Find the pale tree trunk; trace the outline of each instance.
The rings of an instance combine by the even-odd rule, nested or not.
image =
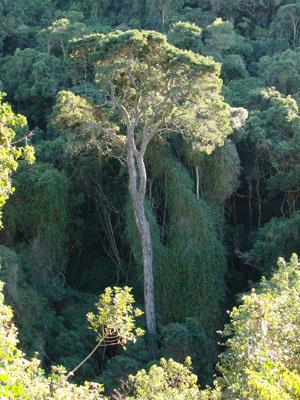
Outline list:
[[[164,30],[165,22],[165,10],[163,7],[161,13],[162,23],[162,27]]]
[[[149,335],[149,353],[152,358],[156,358],[156,339],[155,341],[156,329],[155,303],[154,292],[153,263],[153,249],[149,222],[146,217],[144,203],[146,191],[147,178],[145,165],[144,162],[144,155],[142,151],[137,150],[134,135],[134,126],[127,126],[127,160],[129,176],[129,190],[133,206],[135,220],[141,241],[143,263],[144,275],[144,292],[145,308],[146,324]]]
[[[200,167],[196,166],[196,191],[197,199],[199,200],[200,197],[199,192],[199,168]]]
[[[292,25],[293,35],[293,44],[295,47],[297,40],[298,35],[298,31],[299,19],[297,17],[293,18],[292,16],[291,27]]]
[[[256,194],[258,206],[258,229],[261,225],[262,211],[262,203],[260,193],[260,184],[259,177],[256,181]]]
[[[158,7],[161,19],[161,24],[163,30],[165,25],[166,19],[166,13],[167,1],[165,0],[156,0],[156,3]]]
[[[127,162],[129,177],[129,191],[131,196],[136,224],[139,234],[141,243],[144,274],[144,294],[145,306],[146,324],[149,335],[149,353],[152,358],[157,358],[156,325],[153,264],[153,248],[149,223],[146,217],[145,208],[145,201],[147,181],[147,177],[144,159],[147,147],[153,137],[157,133],[158,127],[155,123],[155,120],[170,98],[170,91],[168,91],[164,99],[153,107],[153,114],[145,124],[141,132],[139,132],[139,146],[137,146],[135,138],[135,129],[138,123],[141,113],[139,106],[141,98],[139,93],[135,101],[133,117],[130,116],[125,106],[121,104],[119,106],[123,118],[127,128]],[[114,104],[116,104],[114,93],[114,88],[112,85],[111,97]]]

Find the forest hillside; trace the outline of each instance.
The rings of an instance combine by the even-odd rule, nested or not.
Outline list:
[[[300,398],[300,264],[296,255],[300,247],[300,0],[0,0],[0,282],[0,399],[161,400],[295,400]]]

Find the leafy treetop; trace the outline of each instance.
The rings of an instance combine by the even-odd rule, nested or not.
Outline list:
[[[224,102],[220,92],[222,83],[219,77],[220,71],[220,65],[214,62],[212,58],[196,54],[191,51],[181,50],[169,44],[165,35],[152,31],[129,30],[124,32],[116,31],[106,35],[94,35],[75,41],[71,44],[71,58],[78,62],[88,58],[94,64],[95,72],[95,80],[101,90],[107,98],[106,106],[112,105],[116,110],[120,111],[124,122],[133,124],[138,136],[147,137],[146,145],[155,134],[161,134],[171,131],[178,131],[188,138],[202,151],[209,153],[217,146],[223,145],[225,137],[230,133],[229,108]]]

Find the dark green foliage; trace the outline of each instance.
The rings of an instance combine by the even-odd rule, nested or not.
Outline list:
[[[138,337],[136,344],[129,343],[126,349],[125,353],[117,350],[115,355],[107,359],[104,370],[101,375],[100,381],[105,385],[107,392],[110,392],[117,387],[124,381],[127,379],[128,375],[137,373],[141,368],[146,368],[149,364],[149,356],[146,342],[144,337]]]
[[[17,311],[17,321],[21,329],[21,344],[31,354],[37,350],[46,364],[53,359],[69,368],[76,364],[88,350],[92,343],[91,336],[86,330],[85,313],[93,304],[93,296],[65,288],[65,270],[68,260],[66,252],[66,245],[68,240],[69,196],[70,183],[65,174],[46,164],[36,163],[32,168],[22,167],[18,175],[15,179],[15,183],[18,188],[15,195],[7,206],[6,219],[8,242],[14,245],[17,250],[17,255],[3,247],[1,251],[1,256],[4,278],[9,283],[5,289],[9,300]],[[83,373],[95,374],[93,368],[87,365]],[[83,342],[79,332],[87,339]]]
[[[286,38],[290,45],[294,46],[299,44],[299,33],[300,11],[300,4],[299,0],[297,0],[289,4],[284,5],[280,7],[276,16],[271,26],[271,30],[274,35],[281,38]]]
[[[0,4],[0,18],[1,22],[0,37],[0,50],[4,51],[13,52],[14,48],[23,46],[26,47],[31,44],[33,38],[36,33],[35,26],[41,24],[53,16],[55,8],[53,0],[20,0],[16,1],[2,0]]]
[[[69,215],[69,193],[70,183],[68,179],[65,175],[49,165],[40,163],[36,163],[31,169],[24,165],[15,180],[15,184],[17,188],[16,194],[8,206],[7,211],[7,226],[10,242],[17,244],[21,239],[23,243],[30,244],[37,260],[41,265],[41,273],[44,268],[55,275],[65,270],[64,269],[66,260],[65,255],[65,244],[68,239],[67,232],[67,226]]]
[[[164,261],[159,263],[159,268],[157,272],[157,289],[160,298],[161,310],[167,321],[181,321],[188,317],[195,318],[203,327],[209,337],[213,337],[218,324],[221,308],[225,293],[224,286],[224,275],[227,268],[222,246],[217,236],[213,212],[203,200],[197,200],[194,191],[194,185],[184,168],[171,159],[161,159],[166,182],[166,192],[167,212],[169,216],[164,241],[169,253]],[[171,281],[167,278],[172,276]],[[175,297],[179,301],[174,301]]]
[[[274,217],[260,228],[255,234],[253,240],[253,247],[247,256],[249,262],[265,274],[268,275],[273,272],[274,264],[279,256],[287,257],[294,251],[299,252],[300,216],[298,211],[294,214],[292,214],[289,218],[283,217],[278,218]]]
[[[200,383],[204,385],[210,383],[213,375],[213,367],[217,360],[217,352],[216,345],[208,338],[201,325],[195,320],[190,318],[183,323],[171,323],[163,327],[162,332],[162,357],[171,357],[176,361],[183,363],[187,355],[190,355],[193,361],[193,370],[200,378]]]
[[[201,195],[201,198],[205,199],[209,204],[215,207],[223,207],[225,201],[229,199],[234,191],[238,188],[239,184],[240,166],[240,160],[234,143],[229,138],[222,148],[218,149],[210,156],[201,154],[191,150],[188,146],[185,150],[185,157],[190,167],[193,168],[193,177],[197,179],[195,168],[199,167],[199,191]]]
[[[255,197],[255,203],[258,211],[257,220],[258,227],[268,216],[268,207],[273,204],[277,207],[277,215],[294,213],[298,203],[299,173],[299,117],[297,103],[290,96],[286,97],[273,89],[259,91],[254,98],[253,109],[250,113],[248,121],[237,138],[245,166],[245,177],[247,182],[250,199],[249,207],[252,206],[252,196]],[[242,143],[247,143],[247,148],[242,148]]]
[[[259,79],[254,77],[248,77],[250,78],[234,80],[230,81],[227,85],[223,87],[223,93],[226,101],[230,104],[235,107],[244,107],[248,109],[253,105],[253,101],[260,90],[262,88],[265,86],[265,82],[263,79]]]
[[[51,271],[50,266],[41,271],[36,258],[31,248],[24,248],[20,250],[18,255],[8,248],[1,246],[0,251],[0,256],[2,268],[1,277],[8,283],[5,287],[5,293],[9,302],[16,311],[16,321],[21,331],[20,339],[22,348],[30,354],[38,353],[45,366],[50,365],[53,360],[69,369],[78,363],[93,345],[93,335],[87,331],[86,315],[87,311],[91,310],[96,299],[93,295],[81,293],[71,289],[65,289],[63,285],[63,275],[52,277],[48,275]],[[93,376],[99,372],[99,363],[94,359],[82,369],[82,376]]]
[[[204,36],[204,45],[203,49],[204,53],[211,55],[218,61],[222,63],[222,76],[225,82],[235,79],[240,79],[248,77],[248,74],[245,61],[251,56],[253,50],[250,42],[248,42],[245,38],[234,31],[234,27],[232,23],[218,18],[212,24],[208,26]]]
[[[63,57],[65,60],[67,56],[67,49],[68,41],[75,38],[79,37],[85,34],[87,29],[86,25],[84,23],[75,21],[76,22],[71,21],[67,18],[61,18],[54,21],[48,28],[41,30],[37,38],[39,45],[40,49],[56,56],[57,57]]]
[[[243,59],[240,55],[236,54],[231,54],[233,55],[228,55],[222,59],[222,76],[225,82],[232,81],[230,80],[237,79],[244,79],[248,77],[248,74],[245,63]]]
[[[177,22],[171,26],[168,36],[169,40],[173,45],[182,49],[191,50],[194,52],[200,52],[202,45],[201,36],[202,32],[202,28],[195,24],[186,22]]]
[[[30,122],[35,125],[42,124],[45,120],[45,114],[49,113],[49,109],[52,107],[57,91],[66,84],[66,76],[63,71],[61,61],[55,57],[34,49],[27,48],[23,50],[17,49],[14,55],[8,56],[3,59],[0,66],[1,75],[4,81],[3,89],[7,92],[13,101],[17,104],[20,111],[26,111]]]
[[[300,71],[299,66],[300,52],[299,47],[295,49],[289,49],[281,53],[277,54],[273,56],[266,56],[261,58],[258,64],[258,74],[265,79],[266,83],[270,86],[274,86],[283,93],[287,95],[293,95],[297,94],[300,90]]]
[[[101,381],[104,384],[107,391],[110,392],[120,385],[122,381],[124,381],[131,374],[135,373],[145,366],[142,362],[139,361],[134,358],[131,358],[126,355],[118,355],[120,356],[115,356],[109,359],[106,364],[106,369],[101,375]],[[137,352],[141,349],[136,349]]]

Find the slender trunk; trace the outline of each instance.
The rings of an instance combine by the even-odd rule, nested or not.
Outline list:
[[[156,323],[155,312],[154,291],[153,266],[153,252],[151,236],[149,223],[146,218],[144,206],[143,202],[138,201],[134,200],[134,208],[135,218],[140,236],[141,240],[143,261],[144,273],[144,285],[145,307],[146,321],[148,330],[151,335],[156,335]]]
[[[67,379],[71,376],[73,376],[76,371],[92,356],[101,345],[101,342],[98,342],[96,346],[93,349],[78,365],[66,375],[66,379]]]
[[[166,220],[167,206],[167,178],[165,174],[164,178],[165,182],[164,195],[164,205],[163,218],[161,234],[161,239],[162,243],[164,243],[165,231]]]
[[[153,261],[153,249],[149,222],[148,222],[146,217],[144,203],[146,188],[147,177],[143,157],[136,148],[134,138],[134,131],[133,127],[129,127],[127,133],[127,160],[129,175],[129,190],[133,205],[135,220],[141,241],[144,276],[144,292],[145,308],[146,324],[149,335],[149,353],[152,358],[156,358],[157,353],[155,336],[156,332],[155,300],[154,295]]]
[[[199,168],[200,167],[196,166],[196,192],[197,198],[199,201]]]
[[[62,50],[63,55],[63,59],[65,62],[66,57],[66,53],[64,45],[65,44],[61,41],[60,45]]]
[[[257,179],[256,184],[256,193],[258,205],[258,227],[262,226],[261,225],[262,209],[261,197],[260,194],[259,179]]]
[[[162,18],[162,27],[164,30],[165,22],[165,11],[163,6],[161,14]]]
[[[47,42],[47,52],[50,56],[51,52],[51,45],[49,39]]]
[[[252,225],[252,183],[253,182],[249,181],[248,186],[248,202],[249,218],[249,229],[251,229]]]

